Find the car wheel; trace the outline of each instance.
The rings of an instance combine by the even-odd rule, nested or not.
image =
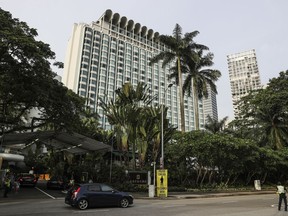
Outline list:
[[[77,205],[80,210],[84,210],[88,208],[88,204],[89,205],[87,200],[86,199],[82,199],[78,201],[78,205]]]
[[[125,208],[127,208],[129,206],[129,202],[127,198],[122,198],[120,201],[120,207]]]

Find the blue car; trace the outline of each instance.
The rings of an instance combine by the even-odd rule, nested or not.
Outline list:
[[[78,184],[74,185],[71,189],[69,189],[66,195],[65,202],[67,204],[80,209],[80,210],[84,210],[88,208],[95,207],[114,206],[118,206],[123,208],[127,208],[128,206],[133,204],[133,196],[125,192],[120,192],[105,184],[95,183],[89,184]]]

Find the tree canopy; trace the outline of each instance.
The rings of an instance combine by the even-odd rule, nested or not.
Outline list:
[[[5,11],[0,8],[0,105],[0,116],[2,128],[6,133],[25,130],[51,124],[56,128],[71,128],[75,121],[79,121],[79,114],[84,106],[84,100],[68,89],[61,83],[55,79],[56,75],[52,70],[49,63],[55,59],[55,53],[51,50],[49,45],[36,39],[37,35],[36,29],[30,28],[27,24],[12,16],[9,12]],[[37,113],[31,121],[31,112]],[[58,62],[54,64],[61,66],[62,64]]]
[[[247,128],[251,131],[257,131],[261,134],[259,142],[262,145],[267,145],[278,149],[288,145],[288,121],[287,123],[288,115],[288,70],[286,71],[280,72],[279,77],[271,79],[266,88],[256,91],[251,92],[246,96],[241,99],[240,104],[240,113],[238,121],[238,126],[242,125]]]

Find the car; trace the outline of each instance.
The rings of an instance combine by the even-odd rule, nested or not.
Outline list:
[[[20,184],[20,186],[31,186],[35,187],[38,181],[38,178],[32,174],[26,173],[20,173],[22,174],[18,175],[17,180]]]
[[[129,206],[133,204],[133,196],[125,192],[121,192],[112,188],[111,186],[105,184],[99,183],[88,183],[84,184],[76,184],[68,190],[65,199],[65,203],[72,206],[81,209],[79,210],[84,210],[88,208],[97,207],[114,206],[118,206],[123,208],[127,208]]]
[[[54,176],[53,176],[47,181],[46,185],[47,189],[65,189],[67,187],[68,183],[68,180],[67,182],[66,178]]]

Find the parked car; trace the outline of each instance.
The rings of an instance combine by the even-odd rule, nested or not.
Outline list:
[[[66,188],[68,184],[68,182],[66,178],[64,177],[53,176],[47,181],[46,185],[47,189],[66,189]]]
[[[124,208],[127,208],[128,206],[133,204],[133,196],[125,192],[120,192],[105,184],[95,183],[87,184],[76,184],[66,193],[65,203],[72,206],[81,209],[79,210],[84,210],[91,207],[117,206]]]
[[[35,176],[32,174],[26,173],[22,173],[18,175],[17,180],[20,184],[20,186],[28,185],[31,186],[35,187],[37,183],[38,179],[39,178]]]

